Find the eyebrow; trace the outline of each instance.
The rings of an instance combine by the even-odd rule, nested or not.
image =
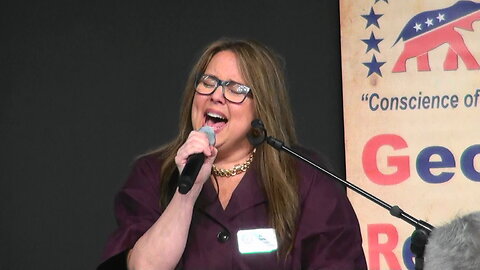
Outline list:
[[[217,77],[217,76],[206,73],[203,74],[203,75],[215,78],[215,79],[226,82],[234,83],[246,86],[247,88],[248,86],[246,84],[242,83],[232,80],[222,80]]]

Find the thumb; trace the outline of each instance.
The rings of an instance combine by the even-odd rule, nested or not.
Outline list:
[[[209,164],[213,164],[215,159],[216,159],[218,153],[218,149],[213,146],[210,146],[211,154],[211,155],[207,157],[206,162],[211,163]]]

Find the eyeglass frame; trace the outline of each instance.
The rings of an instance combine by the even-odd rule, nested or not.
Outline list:
[[[253,90],[249,87],[245,85],[232,80],[227,80],[225,81],[220,79],[213,75],[206,74],[202,74],[196,77],[198,78],[195,80],[195,84],[194,86],[195,92],[201,95],[205,95],[206,96],[211,95],[216,91],[219,86],[222,86],[222,94],[224,98],[230,102],[235,104],[239,104],[243,103],[248,95],[251,95],[252,91]],[[244,87],[246,88],[246,92],[242,100],[238,102],[232,101],[225,96],[225,89],[230,83],[234,83]],[[211,78],[215,80],[216,81],[216,85],[210,93],[201,93],[197,91],[197,88],[200,82],[200,79],[204,76],[206,76]]]

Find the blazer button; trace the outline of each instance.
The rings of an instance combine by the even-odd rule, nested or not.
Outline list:
[[[229,232],[225,231],[220,231],[217,235],[217,239],[219,242],[224,243],[229,240],[230,236]]]

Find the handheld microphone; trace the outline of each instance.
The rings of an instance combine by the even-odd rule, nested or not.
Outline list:
[[[178,189],[181,194],[185,194],[189,192],[192,187],[205,160],[205,155],[202,153],[196,153],[189,156],[186,164],[180,176],[178,184]],[[204,126],[198,130],[204,133],[207,135],[210,145],[215,145],[215,134],[213,128],[209,126]]]

